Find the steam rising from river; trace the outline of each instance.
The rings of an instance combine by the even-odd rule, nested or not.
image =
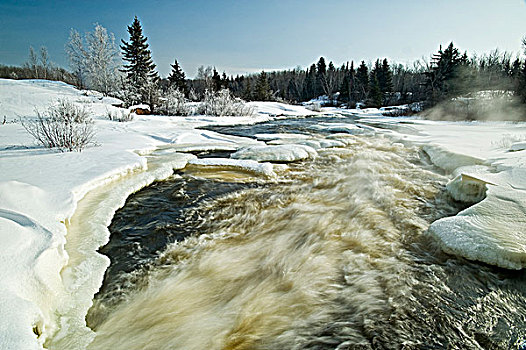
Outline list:
[[[113,307],[98,302],[91,312],[90,319],[97,336],[90,349],[294,349],[398,348],[402,346],[491,346],[495,338],[519,341],[521,331],[511,327],[526,311],[522,302],[523,288],[513,283],[503,290],[494,288],[504,278],[488,268],[452,258],[438,252],[424,232],[432,220],[455,212],[442,191],[446,179],[431,170],[418,150],[384,140],[350,137],[352,145],[347,148],[322,151],[317,160],[293,166],[273,184],[234,193],[207,204],[207,234],[192,237],[168,247],[154,264],[152,270],[129,292],[125,300]]]

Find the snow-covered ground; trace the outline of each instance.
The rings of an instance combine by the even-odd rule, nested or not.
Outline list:
[[[107,111],[115,101],[91,92],[82,92],[64,83],[37,80],[19,81],[0,79],[0,120],[6,117],[8,123],[0,126],[0,241],[0,349],[41,349],[49,337],[61,338],[68,327],[80,327],[84,321],[82,312],[75,313],[71,309],[87,310],[108,262],[94,252],[83,260],[66,252],[74,236],[70,231],[80,200],[106,186],[106,191],[113,191],[107,202],[101,202],[96,215],[99,221],[95,239],[83,251],[94,250],[108,239],[107,225],[114,212],[130,193],[156,180],[168,177],[174,168],[182,168],[189,162],[197,166],[218,166],[241,167],[247,171],[273,177],[275,170],[271,164],[254,161],[298,159],[315,156],[317,148],[343,146],[341,140],[322,139],[314,140],[303,136],[260,135],[259,140],[271,140],[267,143],[195,129],[199,126],[214,124],[248,124],[286,116],[313,115],[312,111],[300,106],[291,106],[275,102],[251,103],[258,113],[251,117],[215,117],[197,116],[185,117],[139,116],[130,122],[122,123],[108,120]],[[433,222],[429,232],[437,238],[445,251],[508,268],[526,267],[526,146],[526,124],[510,123],[461,123],[424,121],[416,118],[385,118],[377,109],[359,110],[342,110],[333,107],[325,112],[360,115],[360,129],[353,124],[320,124],[319,128],[333,128],[335,132],[383,134],[397,141],[421,144],[433,163],[453,174],[448,188],[455,198],[471,202],[486,198],[458,215]],[[21,125],[12,121],[35,117],[35,108],[43,110],[58,98],[66,98],[88,107],[94,114],[97,145],[80,152],[62,153],[37,146]],[[182,156],[178,151],[211,149],[238,150],[236,159],[197,160],[191,155]],[[84,326],[81,335],[89,341],[89,330]],[[125,177],[129,179],[114,187],[112,182]],[[84,300],[78,300],[77,291],[82,290]]]

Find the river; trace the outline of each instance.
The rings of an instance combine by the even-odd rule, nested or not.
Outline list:
[[[100,251],[112,260],[103,285],[87,317],[88,324],[97,334],[89,349],[455,349],[499,349],[518,348],[526,339],[526,275],[521,271],[509,271],[444,254],[426,231],[430,223],[442,217],[454,215],[466,206],[451,199],[444,189],[449,177],[431,163],[420,147],[397,143],[369,132],[365,125],[353,135],[340,136],[347,143],[345,147],[319,149],[317,158],[292,163],[272,179],[228,168],[189,166],[165,181],[155,183],[129,197],[124,207],[116,213],[110,227],[111,241]],[[266,133],[287,133],[329,138],[339,131],[338,124],[356,122],[346,117],[285,119],[252,126],[214,127],[214,131],[248,137]],[[201,153],[200,157],[226,156],[225,154]]]

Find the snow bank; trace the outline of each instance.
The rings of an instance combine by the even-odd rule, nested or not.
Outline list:
[[[522,141],[524,142],[517,142],[511,145],[510,150],[511,151],[519,151],[526,150],[526,141]]]
[[[407,141],[423,145],[423,149],[434,164],[452,174],[452,179],[447,185],[447,189],[454,199],[474,205],[454,216],[438,220],[431,225],[428,232],[436,239],[444,251],[467,258],[510,269],[521,269],[526,267],[526,158],[520,151],[509,152],[515,143],[509,140],[526,140],[526,123],[486,122],[437,122],[405,118],[404,123],[408,123],[420,133],[404,134],[401,128],[398,133],[390,133],[389,136],[400,141]]]
[[[291,105],[278,102],[248,102],[247,105],[254,107],[257,113],[260,114],[272,116],[304,116],[320,114],[301,106]]]
[[[236,152],[231,154],[231,158],[238,159],[250,159],[258,161],[282,162],[292,162],[316,157],[317,153],[315,149],[308,146],[296,144],[288,144],[286,145],[277,145],[259,146],[245,147]]]
[[[446,252],[459,255],[469,259],[476,260],[510,269],[521,269],[526,267],[526,237],[525,233],[526,223],[526,192],[498,186],[488,186],[487,196],[484,200],[452,217],[444,218],[433,223],[429,229],[430,234],[440,242],[442,249]]]

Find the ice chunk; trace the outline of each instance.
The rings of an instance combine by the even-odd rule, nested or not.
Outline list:
[[[309,135],[301,134],[293,134],[281,133],[277,133],[275,134],[258,134],[254,135],[257,139],[265,141],[277,140],[288,139],[288,140],[293,139],[291,140],[306,139],[311,137]]]
[[[511,151],[519,151],[526,150],[526,141],[521,141],[523,142],[517,142],[511,145],[510,150]]]
[[[429,156],[432,163],[441,168],[447,171],[452,172],[456,169],[464,166],[475,165],[482,165],[486,163],[483,159],[463,154],[452,152],[443,147],[438,146],[434,145],[425,145],[423,148],[424,152]]]
[[[428,232],[437,239],[445,252],[459,255],[471,260],[475,260],[510,269],[521,269],[526,267],[526,215],[525,192],[499,186],[489,186],[486,199],[454,216],[438,220],[431,225]]]
[[[494,185],[491,174],[488,167],[484,166],[469,166],[467,167],[462,167],[455,170],[454,177],[446,186],[446,188],[450,194],[455,200],[471,204],[479,202],[485,198],[487,186],[489,184]]]
[[[193,159],[188,162],[189,165],[210,166],[222,167],[231,168],[237,168],[251,172],[264,175],[265,176],[272,177],[276,175],[273,165],[269,163],[260,163],[256,161],[252,160],[240,159],[218,158],[208,158],[204,159]]]
[[[296,144],[290,144],[288,145],[278,145],[258,146],[254,146],[243,148],[231,155],[231,158],[238,159],[250,159],[258,161],[292,162],[309,158],[313,158],[317,156],[316,150],[308,146]]]

